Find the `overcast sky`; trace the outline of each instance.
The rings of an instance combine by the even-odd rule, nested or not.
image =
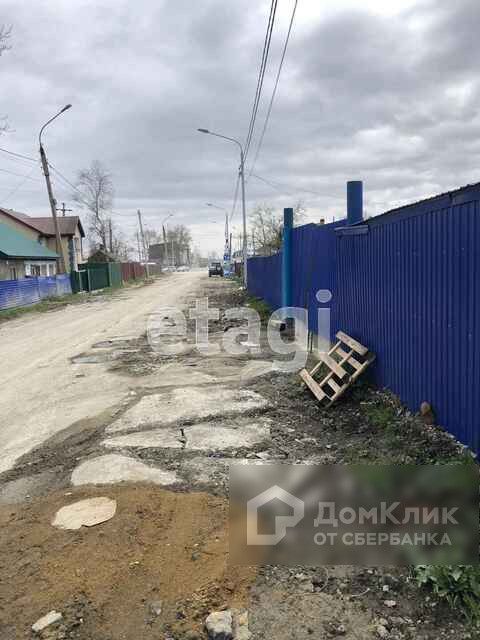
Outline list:
[[[111,171],[115,186],[115,218],[130,237],[136,230],[136,209],[141,208],[148,227],[159,229],[163,218],[172,210],[175,222],[190,225],[197,247],[222,251],[223,233],[222,211],[205,207],[206,201],[231,209],[238,164],[237,150],[232,144],[195,132],[201,126],[244,140],[247,133],[270,2],[253,0],[1,0],[0,23],[13,24],[12,48],[0,58],[1,95],[0,114],[8,115],[12,131],[0,138],[0,147],[37,157],[38,128],[66,102],[74,106],[46,130],[44,141],[50,161],[72,182],[78,171],[97,158]],[[247,183],[247,208],[263,202],[281,209],[303,200],[309,221],[344,217],[346,180],[364,179],[367,215],[375,215],[394,206],[479,180],[480,160],[479,71],[480,59],[480,2],[476,0],[299,0],[295,23],[268,130],[254,172],[278,187],[274,188],[252,176]],[[48,215],[48,201],[39,166],[0,153],[0,205],[38,215]],[[257,129],[260,133],[294,0],[280,0]],[[71,196],[72,190],[55,180],[56,197],[80,213]],[[258,136],[254,137],[249,161],[253,160]],[[232,223],[241,224],[239,206]]]

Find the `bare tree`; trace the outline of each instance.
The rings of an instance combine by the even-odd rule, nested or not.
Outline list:
[[[162,233],[156,231],[152,229],[145,228],[144,231],[145,242],[147,246],[148,247],[153,244],[161,243],[163,242],[163,238]]]
[[[274,211],[273,207],[264,204],[262,205],[257,205],[250,215],[252,232],[252,240],[254,244],[256,253],[263,255],[270,255],[278,250],[281,244],[281,238],[282,222],[278,214]]]
[[[190,230],[184,224],[180,224],[168,229],[166,236],[168,246],[171,247],[172,255],[172,260],[174,264],[179,265],[190,261],[192,238]]]
[[[113,250],[113,227],[110,213],[113,205],[114,193],[113,181],[110,174],[98,160],[94,160],[88,169],[79,170],[75,191],[72,196],[74,200],[89,211],[89,224],[90,240],[93,245],[100,245],[105,249]]]
[[[0,27],[0,56],[7,50],[11,49],[11,44],[10,46],[8,42],[11,36],[12,32],[12,26],[7,26],[3,24]]]
[[[283,236],[283,217],[281,213],[275,211],[273,207],[263,204],[256,207],[250,215],[251,227],[251,238],[255,253],[262,255],[270,255],[280,250]],[[294,223],[299,223],[307,210],[300,200],[294,208]]]
[[[112,243],[109,242],[109,253],[115,260],[122,261],[128,261],[131,255],[134,251],[132,244],[127,239],[124,234],[110,218],[109,221],[109,226],[111,223],[112,231],[111,237]]]
[[[11,36],[12,30],[12,26],[0,25],[0,58],[4,52],[12,48],[10,44],[9,45],[9,40]],[[9,130],[8,117],[4,116],[0,118],[0,135],[5,132]]]

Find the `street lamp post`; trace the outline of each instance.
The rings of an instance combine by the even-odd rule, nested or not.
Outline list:
[[[206,203],[207,206],[215,208],[221,210],[225,212],[225,249],[224,253],[226,254],[229,261],[231,260],[231,248],[229,245],[229,237],[228,210],[223,207],[221,207],[212,203]]]
[[[242,144],[237,140],[221,134],[209,131],[208,129],[200,128],[197,131],[207,134],[222,138],[234,143],[240,148],[240,175],[241,181],[242,203],[243,229],[243,276],[244,286],[247,287],[248,278],[247,277],[247,235],[246,214],[245,191],[245,183],[244,152]]]
[[[44,130],[49,124],[67,110],[71,108],[72,104],[68,104],[45,123],[40,130],[39,135],[39,148],[42,166],[46,182],[47,189],[54,225],[56,240],[56,250],[58,255],[57,262],[57,273],[65,273],[65,262],[61,237],[57,216],[56,203],[53,193],[46,154],[42,142],[41,137]]]

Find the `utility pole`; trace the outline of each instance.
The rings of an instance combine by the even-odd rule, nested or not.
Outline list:
[[[62,244],[60,231],[57,217],[56,202],[53,193],[46,154],[42,142],[42,135],[44,128],[73,105],[68,104],[45,123],[40,130],[39,135],[39,148],[42,167],[46,182],[51,211],[54,222],[54,226],[56,239],[56,250],[58,255],[57,262],[57,273],[65,273],[65,263]]]
[[[142,260],[142,255],[140,241],[140,237],[139,232],[136,233],[138,252],[138,257],[140,263]]]
[[[147,249],[143,228],[142,219],[140,210],[137,210],[138,217],[139,221],[139,226],[142,243],[144,254],[146,257],[145,263],[146,273],[147,278],[149,278],[148,252]]]
[[[243,281],[246,289],[248,285],[247,261],[248,263],[247,250],[247,232],[246,213],[245,190],[245,172],[244,153],[243,148],[240,144],[241,158],[241,163],[240,167],[241,177],[242,201],[243,232]]]
[[[221,134],[209,131],[208,129],[202,128],[198,128],[197,131],[225,139],[236,144],[240,150],[240,163],[239,174],[241,181],[242,207],[243,227],[243,280],[245,288],[247,288],[248,281],[247,274],[247,231],[246,212],[245,189],[245,158],[242,144],[237,140]]]
[[[109,250],[110,254],[113,254],[113,240],[112,221],[110,217],[108,221],[109,229]]]
[[[62,217],[65,217],[66,212],[70,212],[74,211],[71,209],[67,209],[65,203],[66,202],[62,202],[62,206],[61,208],[57,208],[56,211],[61,212],[62,212]]]
[[[40,144],[40,153],[42,166],[45,178],[52,216],[54,221],[54,225],[56,240],[56,251],[58,256],[57,261],[57,273],[61,274],[65,272],[65,266],[63,250],[58,220],[57,218],[56,203],[53,193],[50,177],[46,155],[42,144]]]

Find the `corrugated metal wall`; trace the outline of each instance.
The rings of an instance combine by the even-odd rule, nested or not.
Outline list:
[[[254,296],[265,299],[272,309],[275,310],[281,307],[281,275],[282,255],[279,253],[269,257],[253,257],[248,260],[248,288],[250,293]]]
[[[45,298],[59,296],[72,293],[70,279],[70,275],[61,275],[54,277],[34,277],[17,280],[0,281],[0,310],[15,308],[34,304]]]
[[[122,278],[121,266],[120,263],[108,263],[109,273],[110,287],[121,287],[123,283]]]
[[[315,297],[318,289],[327,289],[333,292],[335,288],[335,228],[345,225],[344,221],[325,225],[310,224],[294,227],[292,234],[293,287],[292,298],[292,305],[309,309],[309,328],[315,332],[317,328],[317,314],[318,304]],[[251,294],[265,299],[274,310],[282,306],[281,291],[282,253],[270,257],[253,257],[248,260],[248,289]]]
[[[378,354],[373,372],[376,382],[394,391],[413,411],[417,411],[422,400],[430,402],[435,410],[438,422],[476,451],[480,451],[480,233],[479,189],[466,189],[454,195],[423,202],[368,221],[368,235],[339,235],[337,243],[337,288],[333,306],[333,325],[357,338]]]
[[[323,225],[309,224],[294,228],[292,237],[293,249],[292,253],[293,261],[293,290],[292,303],[295,307],[308,308],[309,320],[309,330],[317,333],[318,325],[318,311],[319,305],[316,295],[319,290],[329,290],[333,295],[336,289],[335,278],[335,260],[336,238],[335,228],[346,225],[344,221]]]
[[[318,289],[330,289],[332,293],[332,334],[341,329],[370,347],[378,355],[372,373],[378,385],[393,390],[412,411],[418,411],[421,401],[428,401],[433,406],[438,423],[445,427],[461,441],[480,454],[480,185],[474,185],[402,208],[369,220],[363,225],[337,231],[312,225],[296,228],[293,235],[294,305],[309,308],[310,328],[316,330],[316,309],[320,306],[314,298]],[[255,295],[263,297],[275,308],[281,305],[281,256],[270,258],[254,258],[249,261],[249,290]],[[344,227],[345,221],[334,225]]]
[[[120,264],[121,267],[122,279],[125,283],[131,280],[142,279],[146,276],[145,266],[137,262],[124,262]]]

